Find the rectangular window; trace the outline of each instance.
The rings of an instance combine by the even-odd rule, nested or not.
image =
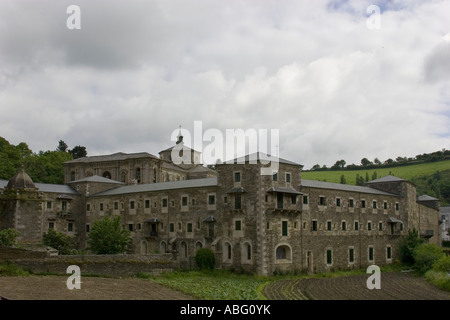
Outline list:
[[[187,196],[183,196],[182,199],[182,206],[187,206],[188,201],[188,197]]]
[[[192,223],[188,223],[187,226],[187,232],[192,232]]]
[[[349,199],[349,208],[354,208],[354,199]]]
[[[241,220],[236,220],[235,223],[235,230],[238,231],[242,230]]]
[[[369,261],[372,262],[374,258],[374,249],[373,247],[369,247]]]
[[[228,199],[227,196],[225,196],[223,197],[223,201],[226,205],[228,203]]]
[[[167,206],[168,208],[168,200],[169,199],[166,198],[162,199],[162,207],[166,208]]]
[[[327,231],[331,231],[332,229],[332,222],[331,221],[327,221]]]
[[[381,231],[383,230],[383,224],[384,223],[380,222],[379,223],[378,229]]]
[[[274,181],[278,181],[278,173],[277,172],[273,174],[272,179]]]
[[[356,221],[354,223],[354,230],[357,231],[359,230],[359,223],[360,222]]]
[[[327,265],[331,265],[332,263],[332,250],[330,249],[329,248],[326,252],[326,257]]]
[[[388,208],[388,204],[386,200],[385,202],[384,200],[383,205],[384,210],[387,210]]]
[[[62,211],[67,211],[67,201],[62,201]]]
[[[353,248],[349,248],[349,263],[354,263],[354,250]]]
[[[392,248],[389,246],[387,246],[386,251],[386,258],[388,259],[392,259]]]
[[[371,231],[372,229],[372,223],[370,222],[368,222],[367,227],[368,231]]]
[[[54,229],[54,222],[49,222],[48,227],[48,229]]]
[[[170,223],[169,226],[169,230],[170,232],[174,232],[174,223]]]
[[[114,210],[118,210],[119,204],[119,202],[117,201],[115,202],[114,203]]]
[[[128,229],[129,231],[133,231],[134,227],[133,229],[134,225],[132,224],[128,224]]]
[[[240,172],[235,172],[234,175],[234,182],[240,182],[241,180],[241,176]]]
[[[340,198],[336,198],[336,206],[339,207],[341,206],[341,199]]]
[[[291,174],[290,173],[286,173],[286,182],[289,183],[291,182]]]
[[[88,204],[90,203],[86,204],[86,211],[90,211],[90,204]]]
[[[52,207],[52,202],[51,201],[47,201],[46,203],[46,207],[47,209],[51,209]]]
[[[236,193],[235,196],[235,209],[241,209],[241,195],[240,193]]]
[[[366,201],[365,200],[361,200],[361,208],[366,208]]]
[[[372,204],[373,209],[377,209],[377,202],[375,199]]]
[[[297,203],[296,199],[296,195],[291,195],[291,200],[292,204],[296,204]]]
[[[130,201],[130,209],[135,209],[135,202],[134,201]]]
[[[318,229],[318,224],[317,220],[312,220],[312,231],[317,231]]]
[[[324,206],[326,205],[326,197],[322,196],[319,196],[319,205]]]
[[[308,205],[308,196],[307,195],[303,195],[303,204]]]
[[[74,231],[73,230],[73,223],[69,222],[68,225],[67,230],[70,232]]]
[[[144,205],[145,203],[145,208],[148,208],[146,209],[150,208],[150,200],[145,200]]]
[[[210,205],[214,205],[215,203],[215,195],[209,195],[208,198],[208,204]]]
[[[90,224],[86,224],[85,229],[87,233],[90,232]]]
[[[103,203],[100,203],[99,206],[99,210],[101,211],[105,210],[104,209]]]
[[[342,221],[341,226],[342,226],[342,230],[345,231],[346,231],[346,221]]]
[[[288,221],[282,221],[282,236],[288,236]]]
[[[398,211],[399,211],[399,204],[397,201],[395,204],[395,210]]]

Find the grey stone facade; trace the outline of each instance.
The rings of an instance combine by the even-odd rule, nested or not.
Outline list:
[[[196,165],[184,166],[171,163],[167,151],[160,153],[163,157],[132,155],[128,160],[126,154],[95,157],[65,163],[66,185],[35,184],[35,188],[8,187],[8,181],[0,181],[1,199],[0,228],[15,227],[21,232],[20,241],[24,243],[39,242],[43,233],[52,228],[76,237],[81,249],[86,249],[89,231],[94,222],[107,216],[120,216],[124,228],[130,229],[133,241],[129,251],[136,254],[171,253],[178,257],[180,264],[189,267],[198,247],[209,247],[215,252],[217,267],[268,275],[278,272],[321,272],[338,269],[363,268],[371,264],[384,265],[398,259],[397,241],[414,227],[430,242],[440,245],[439,200],[426,196],[417,197],[414,185],[406,180],[389,176],[370,182],[364,187],[305,180],[301,178],[302,166],[280,158],[277,175],[261,175],[261,169],[265,167],[259,160],[254,163],[238,161],[216,165],[216,171]],[[126,172],[126,179],[121,179],[121,172]],[[170,173],[169,180],[160,178]],[[140,175],[136,175],[136,168],[140,168]]]

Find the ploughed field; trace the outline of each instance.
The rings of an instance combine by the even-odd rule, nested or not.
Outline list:
[[[434,286],[421,277],[409,273],[391,272],[381,273],[381,288],[371,290],[367,288],[366,282],[370,275],[356,275],[341,277],[323,278],[288,279],[275,281],[264,288],[263,293],[269,300],[450,300],[450,293],[442,290]]]

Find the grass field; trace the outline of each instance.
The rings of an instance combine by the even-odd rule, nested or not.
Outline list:
[[[357,174],[365,178],[367,173],[371,181],[373,173],[376,172],[378,178],[385,176],[390,174],[404,179],[409,180],[423,176],[428,176],[438,171],[450,170],[450,160],[435,162],[388,168],[376,168],[360,170],[321,171],[306,171],[302,172],[302,179],[324,181],[338,183],[340,183],[342,174],[343,176],[344,174],[347,184],[354,185],[356,184],[356,178]]]

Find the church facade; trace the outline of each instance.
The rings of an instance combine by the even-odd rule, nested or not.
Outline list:
[[[440,245],[439,200],[428,196],[417,196],[415,186],[410,182],[400,178],[389,176],[372,181],[363,186],[354,186],[301,179],[302,165],[280,158],[278,171],[272,175],[261,175],[261,169],[267,167],[257,154],[240,161],[217,164],[214,170],[196,163],[189,165],[175,165],[171,158],[172,147],[159,153],[159,157],[146,153],[130,154],[118,153],[110,155],[80,158],[65,163],[65,185],[35,184],[23,170],[7,181],[0,181],[0,229],[14,227],[20,232],[19,241],[23,243],[41,242],[43,234],[51,228],[75,237],[81,250],[88,247],[87,239],[94,222],[107,216],[121,218],[123,228],[130,230],[132,237],[130,252],[142,254],[172,252],[177,256],[182,266],[190,267],[197,248],[208,247],[215,253],[217,267],[269,275],[278,272],[321,272],[337,269],[364,268],[372,264],[383,265],[398,260],[397,245],[399,239],[413,229],[430,242]],[[192,159],[199,155],[197,151],[190,149]]]

